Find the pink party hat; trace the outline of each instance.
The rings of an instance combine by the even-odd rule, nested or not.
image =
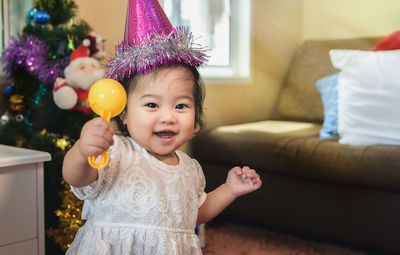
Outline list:
[[[169,20],[157,0],[129,0],[126,19],[124,41],[116,47],[114,58],[110,59],[107,65],[107,77],[120,81],[127,79],[136,74],[144,74],[158,67],[179,63],[197,67],[202,65],[206,60],[207,56],[205,55],[204,50],[193,42],[193,36],[187,29],[179,27],[173,28]]]
[[[126,20],[124,41],[129,43],[138,44],[148,35],[152,35],[154,33],[167,35],[172,32],[173,28],[170,22],[161,7],[157,0],[153,1],[141,1],[135,0],[128,2],[128,6]]]

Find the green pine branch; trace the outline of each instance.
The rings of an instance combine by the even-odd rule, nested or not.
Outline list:
[[[48,54],[50,58],[57,55],[57,52],[62,41],[68,42],[68,37],[72,38],[74,46],[77,47],[80,45],[91,29],[87,23],[83,21],[80,21],[74,24],[69,28],[66,26],[60,26],[56,27],[52,30],[44,29],[42,25],[32,24],[27,25],[23,30],[23,34],[27,34],[36,36],[39,39],[45,42],[47,46]]]
[[[54,28],[60,25],[65,24],[75,17],[78,7],[74,1],[72,0],[36,0],[33,6],[39,10],[40,10],[48,12],[50,16],[50,23]]]

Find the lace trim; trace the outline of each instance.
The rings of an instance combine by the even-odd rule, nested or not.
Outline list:
[[[185,169],[181,166],[185,163],[183,163],[184,158],[183,157],[183,153],[177,150],[175,153],[178,158],[179,162],[177,165],[168,165],[163,162],[159,160],[148,152],[147,150],[142,147],[131,137],[127,137],[127,138],[131,143],[135,149],[135,151],[140,152],[142,156],[146,158],[150,163],[153,166],[164,171],[173,172],[177,172],[182,171]]]
[[[91,224],[96,227],[101,227],[120,228],[137,228],[151,230],[159,230],[163,231],[180,233],[184,233],[195,234],[194,229],[186,229],[172,228],[156,226],[147,225],[132,223],[120,223],[106,222],[102,222],[97,221],[97,222]]]

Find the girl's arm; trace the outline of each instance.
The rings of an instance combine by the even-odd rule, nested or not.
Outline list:
[[[67,183],[75,187],[80,187],[88,185],[94,182],[97,178],[97,170],[91,167],[88,162],[88,157],[92,155],[100,155],[102,152],[107,150],[113,143],[113,139],[114,131],[106,121],[100,118],[96,118],[89,121],[83,126],[81,133],[81,137],[67,153],[64,159],[62,171],[63,173],[63,177]]]
[[[62,171],[64,180],[69,184],[75,187],[79,187],[86,186],[94,182],[97,178],[97,170],[93,168],[89,165],[87,157],[83,157],[78,148],[80,141],[79,139],[74,145],[67,153],[64,159],[63,164]]]
[[[225,182],[216,189],[211,192],[207,194],[207,197],[205,201],[199,209],[198,214],[196,225],[199,225],[203,223],[207,222],[212,219],[218,215],[228,206],[233,202],[236,198],[229,189]]]
[[[207,197],[205,201],[199,209],[198,216],[196,224],[199,225],[203,223],[207,222],[215,217],[219,214],[228,206],[238,197],[256,190],[260,188],[262,184],[260,177],[255,170],[246,166],[242,168],[235,167],[229,171],[228,176],[226,182],[211,192],[207,194]]]

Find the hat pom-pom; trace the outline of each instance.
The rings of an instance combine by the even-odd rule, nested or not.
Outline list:
[[[84,46],[89,47],[91,43],[89,39],[84,39],[82,43]]]

